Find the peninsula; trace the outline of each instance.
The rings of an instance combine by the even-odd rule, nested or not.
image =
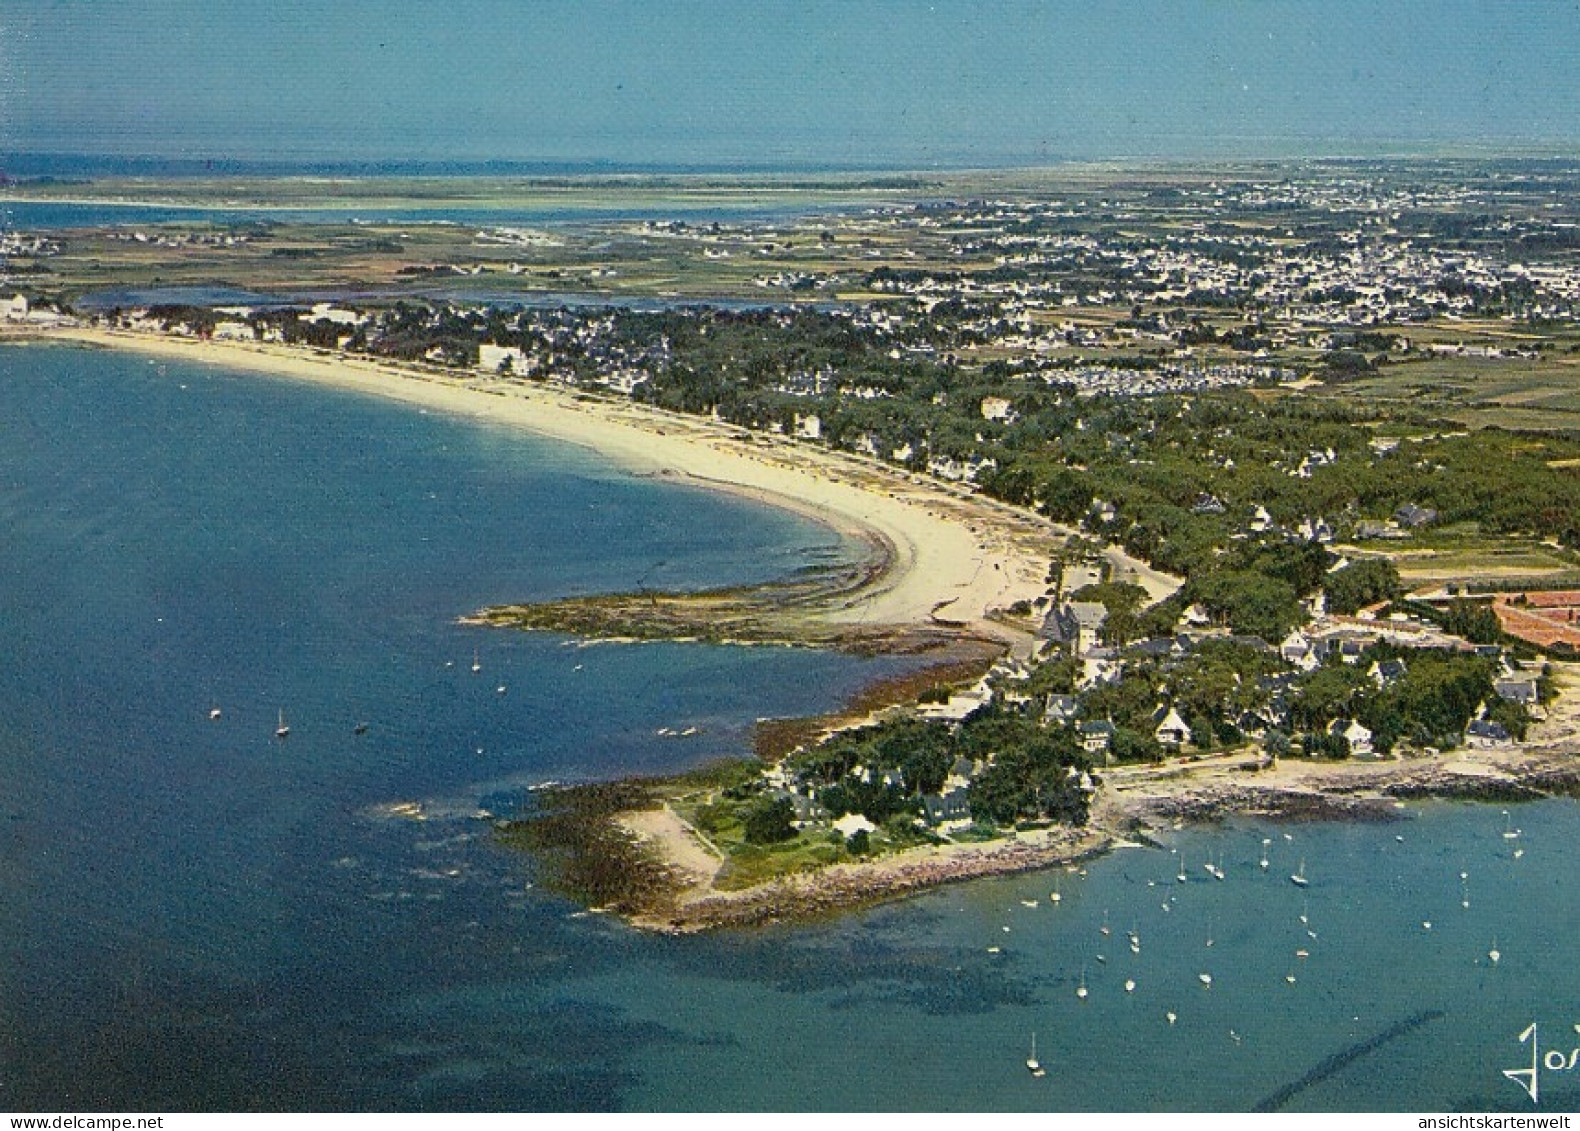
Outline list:
[[[561,891],[663,930],[787,918],[973,875],[1044,866],[1224,812],[1385,817],[1396,799],[1437,794],[1520,798],[1573,789],[1572,659],[1580,652],[1580,419],[1573,412],[1580,301],[1570,169],[1542,163],[1368,164],[1055,171],[773,187],[772,216],[699,218],[721,198],[705,185],[665,184],[675,216],[554,225],[304,221],[288,186],[248,185],[253,215],[5,235],[15,292],[4,310],[4,334],[240,367],[386,397],[586,445],[637,474],[754,497],[837,529],[847,550],[837,561],[754,586],[712,591],[610,593],[457,612],[478,629],[552,631],[592,639],[765,643],[920,656],[917,668],[821,719],[765,721],[750,759],[662,781],[603,782],[544,792],[498,836],[530,847]],[[168,200],[204,199],[202,185],[183,185]]]

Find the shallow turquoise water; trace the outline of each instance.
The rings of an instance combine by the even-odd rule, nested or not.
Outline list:
[[[1496,806],[1414,805],[1385,825],[1224,826],[1175,834],[1190,882],[1167,849],[1125,849],[1086,868],[965,884],[830,923],[698,939],[644,938],[531,888],[531,864],[493,847],[474,808],[508,809],[531,783],[673,769],[742,749],[755,716],[820,710],[896,666],[802,651],[657,645],[576,649],[557,638],[463,630],[454,618],[488,602],[647,585],[715,584],[771,576],[839,551],[832,534],[790,515],[624,475],[583,452],[464,421],[263,378],[70,349],[0,349],[0,957],[0,1109],[1133,1109],[1246,1110],[1285,1091],[1286,1110],[1533,1108],[1502,1070],[1529,1062],[1517,1035],[1534,1020],[1555,1047],[1580,1019],[1580,982],[1573,973],[1579,809],[1565,801],[1513,808],[1514,840]],[[1429,1010],[1432,1018],[1290,1094],[1321,1063]],[[1543,1073],[1542,1110],[1576,1106],[1575,1074]],[[385,816],[379,807],[415,799],[433,815],[424,823]],[[1033,1030],[1049,1076],[1034,1082],[1021,1065]],[[1303,892],[1286,879],[1302,855],[1312,884]],[[704,733],[684,742],[654,732],[693,724]],[[1263,836],[1273,840],[1267,872],[1256,866]],[[1200,867],[1223,856],[1224,882]],[[293,733],[272,738],[280,709]]]

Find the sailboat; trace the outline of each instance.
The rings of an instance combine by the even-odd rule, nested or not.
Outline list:
[[[1085,971],[1083,967],[1076,995],[1079,999],[1084,1000],[1087,998],[1088,994],[1085,977]]]
[[[1181,855],[1179,869],[1176,878],[1178,882],[1183,883],[1188,882],[1183,855]]]
[[[474,659],[471,666],[471,670],[473,673],[477,673],[481,671],[480,655],[478,650],[474,649]]]
[[[1264,870],[1268,869],[1270,862],[1267,853],[1268,846],[1272,843],[1270,839],[1264,838],[1262,841],[1262,852],[1259,861],[1259,866]]]
[[[1040,1078],[1045,1076],[1045,1071],[1037,1057],[1036,1048],[1035,1031],[1031,1036],[1031,1048],[1029,1057],[1025,1061],[1026,1066],[1033,1077]]]
[[[275,736],[282,739],[288,736],[290,732],[290,728],[287,724],[284,717],[283,708],[278,713],[278,724],[275,732]]]
[[[1302,858],[1298,869],[1290,878],[1292,883],[1301,887],[1306,887],[1308,884],[1304,869],[1304,859]]]

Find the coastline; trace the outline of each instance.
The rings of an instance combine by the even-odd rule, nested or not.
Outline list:
[[[903,625],[992,639],[1002,647],[1025,642],[1026,636],[988,616],[993,609],[1044,593],[1049,549],[1059,529],[1012,508],[822,448],[579,392],[326,355],[292,348],[204,342],[139,333],[65,328],[0,335],[0,341],[40,341],[117,349],[274,374],[508,426],[588,447],[634,472],[743,495],[801,513],[866,542],[879,560],[862,584],[841,592],[838,606],[816,614],[853,625]],[[1388,819],[1401,800],[1431,797],[1467,797],[1507,802],[1559,793],[1580,796],[1575,687],[1554,707],[1544,740],[1530,746],[1380,762],[1321,762],[1292,757],[1268,768],[1244,754],[1109,771],[1089,827],[1038,829],[995,842],[930,846],[863,863],[842,864],[735,891],[717,890],[703,839],[670,810],[626,809],[614,813],[609,824],[651,854],[676,879],[674,901],[657,910],[623,914],[639,929],[681,933],[800,920],[889,900],[954,881],[1055,867],[1181,826],[1240,814],[1278,819]]]
[[[1029,645],[1029,636],[990,618],[991,611],[1043,595],[1056,527],[1035,515],[854,456],[630,402],[477,374],[463,375],[273,345],[202,341],[129,331],[66,326],[0,336],[0,341],[57,343],[130,351],[287,377],[498,424],[588,448],[632,472],[746,497],[803,515],[873,547],[883,565],[818,614],[836,625],[946,628],[994,640],[1006,647]]]
[[[957,881],[1066,867],[1124,846],[1152,844],[1187,825],[1220,821],[1239,816],[1290,822],[1330,820],[1391,821],[1409,801],[1452,799],[1508,804],[1559,796],[1580,797],[1580,745],[1572,741],[1541,747],[1465,752],[1387,762],[1326,762],[1293,757],[1267,767],[1255,756],[1223,756],[1210,763],[1139,767],[1109,777],[1086,828],[1059,826],[1020,832],[1002,841],[922,847],[870,862],[833,865],[736,891],[713,887],[722,862],[699,833],[666,806],[617,812],[611,823],[632,847],[668,875],[668,900],[636,911],[620,911],[634,928],[661,933],[686,934],[798,922],[886,902]]]

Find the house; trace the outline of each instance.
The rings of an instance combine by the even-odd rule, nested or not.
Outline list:
[[[822,437],[820,416],[814,414],[796,414],[794,419],[793,434],[797,439],[818,440]]]
[[[1097,646],[1099,633],[1107,617],[1106,607],[1096,602],[1069,602],[1050,611],[1044,621],[1040,636],[1045,642],[1068,650],[1077,657],[1085,655]]]
[[[827,817],[827,810],[812,798],[802,793],[783,790],[779,790],[770,795],[777,799],[788,800],[792,807],[795,821],[804,823]]]
[[[1088,514],[1089,518],[1094,525],[1103,525],[1113,522],[1117,517],[1117,509],[1112,503],[1099,499],[1094,498],[1089,508]]]
[[[1393,519],[1402,527],[1415,528],[1427,525],[1436,520],[1438,513],[1432,508],[1418,506],[1414,504],[1405,504],[1394,512]]]
[[[1012,405],[1009,399],[1001,397],[991,396],[983,398],[980,404],[980,413],[985,420],[1010,422],[1012,418]]]
[[[1105,719],[1089,721],[1081,724],[1079,728],[1083,749],[1090,755],[1103,755],[1106,761],[1116,729],[1111,721]]]
[[[1184,650],[1177,642],[1175,638],[1165,637],[1152,637],[1134,643],[1128,646],[1128,651],[1159,660],[1184,655]]]
[[[1254,532],[1264,532],[1270,529],[1274,522],[1270,514],[1262,505],[1258,505],[1253,508],[1252,516],[1249,522],[1249,529]]]
[[[1079,713],[1079,702],[1074,696],[1053,694],[1048,697],[1043,716],[1044,725],[1057,725],[1071,722],[1077,718]]]
[[[1368,673],[1380,689],[1388,687],[1395,683],[1407,673],[1407,666],[1404,660],[1400,659],[1374,661]]]
[[[1529,678],[1509,678],[1496,680],[1494,686],[1496,694],[1502,699],[1530,706],[1536,705],[1538,698],[1537,680]]]
[[[1330,656],[1337,655],[1342,662],[1353,665],[1359,662],[1367,648],[1374,642],[1370,639],[1354,637],[1330,638],[1318,641],[1313,650],[1319,662],[1325,662]]]
[[[1166,707],[1160,705],[1152,716],[1152,721],[1155,725],[1154,737],[1161,744],[1168,746],[1179,747],[1191,740],[1191,731],[1185,721],[1171,705]]]
[[[1223,514],[1226,509],[1224,503],[1212,494],[1204,493],[1198,496],[1192,508],[1193,513],[1199,515],[1212,515]]]
[[[954,788],[939,794],[923,794],[922,801],[925,818],[930,825],[936,825],[945,821],[969,819],[971,815],[968,790],[961,788]]]
[[[1181,629],[1205,626],[1211,624],[1211,618],[1203,606],[1197,603],[1187,607],[1177,623],[1177,628]]]
[[[1318,666],[1319,660],[1311,642],[1297,629],[1292,631],[1279,646],[1279,654],[1284,661],[1304,670],[1311,670]]]
[[[1327,726],[1328,735],[1342,737],[1347,741],[1351,755],[1368,755],[1373,753],[1372,732],[1354,719],[1336,719]]]
[[[26,321],[29,314],[29,302],[26,296],[18,293],[9,300],[5,308],[5,317],[9,320]]]
[[[1507,744],[1512,741],[1512,737],[1503,725],[1497,722],[1483,719],[1478,719],[1470,722],[1465,731],[1465,744],[1470,747],[1485,748]]]

